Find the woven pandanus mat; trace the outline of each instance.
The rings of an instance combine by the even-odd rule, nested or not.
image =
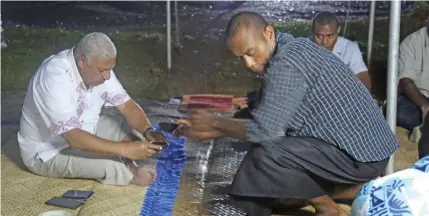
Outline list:
[[[397,139],[400,143],[400,147],[398,151],[396,152],[395,157],[395,171],[398,171],[409,168],[416,162],[418,161],[418,144],[416,143],[411,142],[408,137],[409,137],[409,131],[399,127],[397,127],[396,134]]]
[[[41,177],[31,173],[23,166],[19,153],[18,145],[16,137],[2,147],[1,164],[1,175],[2,179],[1,186],[1,215],[7,216],[24,215],[30,215],[34,216],[46,211],[60,209],[58,208],[45,205],[44,202],[54,196],[60,196],[66,191],[70,189],[91,190],[95,191],[94,195],[80,208],[76,211],[70,210],[66,210],[76,215],[138,215],[142,205],[147,188],[142,188],[135,186],[126,186],[122,187],[105,185],[90,180],[68,179],[57,179]],[[173,211],[173,215],[178,215],[182,216],[191,215],[201,215],[200,213],[204,212],[201,205],[190,202],[189,198],[191,189],[195,187],[195,179],[182,179],[180,187],[185,190],[179,190]],[[408,132],[402,128],[398,128],[396,132],[397,137],[401,144],[401,148],[397,151],[395,161],[395,170],[401,170],[409,167],[417,161],[417,144],[413,143],[408,140]],[[302,210],[309,212],[315,211],[311,207],[307,207]],[[341,205],[345,210],[349,211],[350,207],[345,205]]]
[[[49,206],[44,204],[46,201],[55,196],[62,196],[66,191],[71,189],[80,190],[93,190],[95,193],[83,206],[76,210],[65,209],[75,215],[89,216],[104,215],[138,215],[147,189],[133,185],[125,186],[118,186],[104,185],[92,180],[72,179],[60,179],[43,177],[30,173],[23,165],[20,158],[18,145],[16,137],[2,147],[1,162],[1,216],[36,216],[46,211],[62,209],[62,208]]]

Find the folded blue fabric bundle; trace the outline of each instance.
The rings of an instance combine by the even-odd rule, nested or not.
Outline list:
[[[367,183],[360,189],[352,206],[352,215],[357,216],[384,216],[399,215],[404,216],[429,215],[429,210],[428,206],[429,202],[429,185],[426,183],[429,182],[429,156],[426,156],[414,164],[411,168],[405,169],[383,177],[373,180]]]
[[[186,158],[185,146],[186,138],[182,137],[177,138],[173,137],[171,133],[164,133],[170,145],[167,148],[160,152],[156,165],[157,179],[152,185],[150,185],[145,197],[142,208],[139,215],[142,216],[150,216],[154,215],[159,216],[167,216],[172,215],[172,212],[180,183],[180,177],[185,164]],[[158,125],[155,125],[156,130],[160,130]]]

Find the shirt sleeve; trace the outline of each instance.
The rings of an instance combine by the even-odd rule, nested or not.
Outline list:
[[[350,44],[347,51],[350,52],[349,60],[350,62],[349,67],[353,72],[355,75],[360,73],[368,71],[368,69],[363,59],[362,53],[361,52],[357,43],[350,43]]]
[[[110,79],[106,81],[104,86],[105,90],[106,93],[107,91],[105,107],[106,106],[107,107],[120,105],[124,103],[130,99],[130,97],[117,78],[112,70],[110,75]]]
[[[271,63],[266,75],[266,82],[263,91],[261,100],[257,107],[251,112],[253,119],[251,120],[246,120],[245,127],[245,132],[249,141],[259,143],[275,142],[285,136],[285,132],[289,126],[290,119],[300,105],[305,95],[307,88],[304,75],[294,68],[282,62]]]
[[[35,104],[43,121],[48,129],[49,132],[53,137],[61,134],[76,128],[81,128],[82,123],[79,118],[82,114],[84,107],[84,102],[80,97],[75,97],[77,93],[77,90],[70,79],[65,75],[58,75],[54,76],[50,76],[49,78],[43,79],[36,83],[33,89],[33,96]],[[62,69],[55,67],[50,67],[45,70],[62,70]]]
[[[415,81],[420,70],[421,64],[420,60],[421,58],[416,57],[416,51],[412,43],[411,37],[408,37],[410,38],[407,38],[401,43],[400,47],[399,64],[399,68],[398,81],[403,78],[409,78],[414,81]],[[416,38],[413,39],[416,40]]]

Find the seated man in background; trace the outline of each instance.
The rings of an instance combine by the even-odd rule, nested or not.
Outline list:
[[[417,143],[421,135],[421,131],[418,127],[422,124],[422,120],[429,110],[429,27],[426,26],[408,36],[402,41],[400,46],[399,67],[399,94],[397,104],[397,125],[411,131],[413,131],[410,137],[412,141]]]
[[[186,136],[195,139],[208,139],[226,136],[246,141],[252,144],[241,164],[232,183],[230,193],[235,205],[243,210],[250,216],[267,216],[271,215],[275,199],[289,199],[289,205],[296,202],[308,203],[314,207],[317,215],[343,216],[348,215],[332,199],[352,199],[361,185],[379,176],[384,170],[391,155],[398,149],[399,144],[379,109],[373,101],[371,95],[344,63],[331,52],[305,38],[295,38],[291,35],[277,31],[259,14],[252,12],[240,12],[232,17],[226,28],[226,44],[231,53],[245,61],[246,67],[265,78],[260,100],[251,111],[252,118],[243,120],[223,117],[203,110],[195,111],[189,120],[181,120],[178,124],[185,125],[183,131]]]
[[[313,19],[313,23],[312,27],[313,35],[311,38],[315,43],[324,47],[330,51],[335,55],[341,59],[361,81],[365,85],[369,92],[371,92],[372,85],[367,66],[365,64],[360,50],[358,44],[338,35],[340,34],[341,28],[339,21],[336,15],[330,12],[321,12]]]
[[[33,173],[43,176],[61,178],[79,178],[94,179],[106,184],[121,185],[133,184],[145,186],[154,181],[156,174],[141,167],[134,167],[122,161],[145,159],[161,150],[160,146],[151,144],[145,141],[132,141],[130,134],[132,128],[148,135],[148,141],[154,140],[154,133],[144,111],[129,96],[117,79],[113,70],[116,63],[116,47],[107,35],[101,33],[90,33],[81,39],[79,43],[73,48],[64,50],[45,59],[30,80],[22,110],[18,139],[22,159],[27,168]],[[125,118],[121,116],[99,115],[104,106],[114,106]]]

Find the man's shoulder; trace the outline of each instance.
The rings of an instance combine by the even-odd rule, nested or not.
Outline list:
[[[301,44],[299,43],[308,44],[316,44],[313,41],[313,37],[311,36],[307,37],[296,37],[291,40],[291,44]]]
[[[42,63],[35,75],[36,83],[52,86],[66,86],[71,83],[70,75],[72,67],[67,57],[70,50],[64,50],[60,52],[45,59]]]
[[[424,27],[416,31],[404,38],[405,39],[401,42],[401,46],[403,44],[407,44],[411,43],[416,44],[420,44],[420,40],[421,41],[425,39],[425,37],[429,37],[428,34],[429,34],[427,28],[429,28],[429,27]]]
[[[311,38],[305,37],[304,37],[298,37],[290,39],[289,43],[285,44],[278,52],[282,54],[283,55],[289,56],[293,56],[300,55],[306,52],[314,52],[312,51],[322,48],[311,40]]]
[[[341,47],[344,52],[353,52],[360,51],[358,43],[351,40],[347,39],[343,37],[338,37],[338,38],[336,46],[339,45],[337,46]]]
[[[41,65],[40,70],[47,71],[48,73],[52,73],[64,71],[69,70],[72,66],[70,60],[68,59],[68,55],[70,51],[69,49],[66,49],[54,55],[52,55],[47,58],[43,61]]]

